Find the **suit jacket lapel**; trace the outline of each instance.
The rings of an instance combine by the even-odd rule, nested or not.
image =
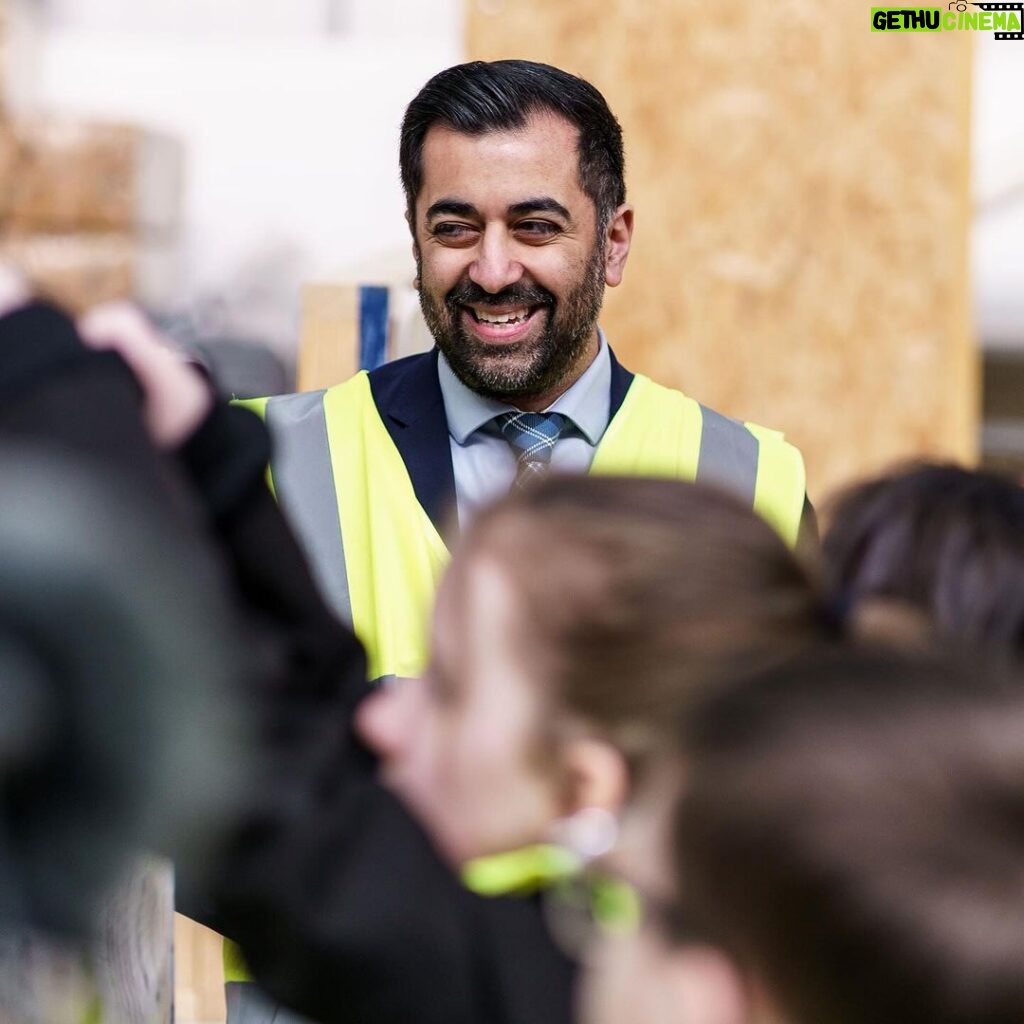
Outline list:
[[[609,353],[611,364],[611,374],[609,423],[620,409],[634,377],[632,373],[622,367],[616,358],[614,353],[609,345]]]
[[[450,533],[455,517],[455,485],[446,415],[437,373],[437,349],[413,356],[385,365],[369,375],[372,393],[383,422],[406,465],[417,499],[442,536]]]

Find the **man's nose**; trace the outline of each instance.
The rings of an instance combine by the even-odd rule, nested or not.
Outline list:
[[[517,282],[523,275],[523,267],[516,257],[514,240],[504,231],[496,228],[485,230],[476,258],[469,268],[469,277],[473,282],[486,291],[493,294]]]
[[[419,679],[396,678],[388,681],[364,699],[356,711],[354,722],[356,733],[364,743],[386,763],[391,763],[401,759],[408,750],[419,713],[420,698],[419,689],[423,684]]]

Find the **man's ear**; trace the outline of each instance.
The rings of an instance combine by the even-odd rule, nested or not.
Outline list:
[[[622,204],[615,212],[608,227],[605,242],[605,282],[610,287],[614,287],[621,283],[630,248],[634,224],[634,209],[628,204]]]
[[[610,742],[590,737],[579,737],[569,741],[563,754],[562,763],[563,790],[562,797],[563,812],[567,817],[587,808],[599,808],[617,816],[623,807],[628,795],[628,767],[622,754]]]

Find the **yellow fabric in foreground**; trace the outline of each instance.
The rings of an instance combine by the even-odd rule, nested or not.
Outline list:
[[[472,860],[463,865],[461,875],[464,886],[481,896],[494,896],[531,893],[547,887],[553,883],[570,877],[580,869],[580,857],[560,846],[540,844]]]

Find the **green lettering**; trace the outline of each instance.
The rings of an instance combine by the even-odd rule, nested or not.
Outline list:
[[[944,25],[943,26],[946,31],[954,31],[957,27],[957,17],[955,12],[946,12],[943,17],[944,21]]]
[[[984,12],[979,15],[980,21],[980,28],[984,30],[992,30],[992,16],[990,12]]]
[[[1015,12],[1010,12],[1007,23],[1007,30],[1017,32],[1021,31],[1021,22],[1018,16]]]
[[[1006,28],[1006,14],[1001,12],[993,14],[993,28],[997,30],[1002,30]]]
[[[872,31],[940,31],[943,24],[943,11],[939,8],[888,8],[872,7],[871,11],[872,17]]]
[[[969,12],[960,16],[961,18],[962,27],[968,29],[977,30],[978,26],[978,15],[974,12]]]

